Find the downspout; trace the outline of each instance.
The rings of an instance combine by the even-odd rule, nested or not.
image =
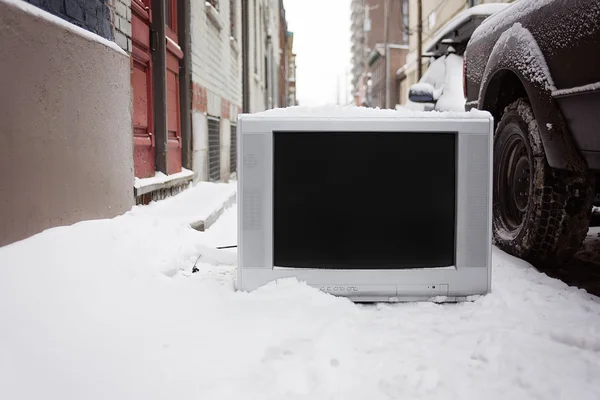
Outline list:
[[[191,45],[191,0],[178,0],[178,41],[184,54],[184,58],[180,62],[180,76],[179,80],[180,92],[181,121],[182,155],[182,163],[184,168],[192,170],[192,137],[191,114],[192,113],[191,88],[192,77],[191,70],[192,68],[191,55],[192,50]]]
[[[165,21],[165,0],[152,0],[151,44],[153,69],[153,97],[154,115],[155,155],[155,167],[157,171],[168,174],[168,144],[167,121],[166,78],[166,44]]]

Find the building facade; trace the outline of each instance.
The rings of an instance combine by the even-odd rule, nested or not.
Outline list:
[[[287,105],[288,89],[288,64],[287,41],[288,30],[284,5],[283,4],[283,0],[279,0],[279,74],[278,79],[279,83],[278,88],[278,99],[277,101],[280,107],[286,105]]]
[[[257,112],[279,106],[279,95],[280,39],[279,31],[280,19],[280,0],[248,0],[248,24],[247,28],[248,42],[247,67],[245,71],[248,75],[248,112]]]
[[[191,13],[191,44],[192,66],[191,70],[192,108],[192,167],[196,175],[195,180],[210,181],[227,181],[236,169],[237,115],[241,110],[242,103],[241,0],[214,0],[210,2],[192,2]]]
[[[408,31],[405,27],[407,5],[406,0],[397,1],[375,0],[353,0],[351,4],[352,76],[352,82],[355,104],[373,107],[392,108],[396,105],[398,96],[395,75],[395,71],[405,63],[405,59],[408,48]],[[385,30],[387,24],[389,24],[387,43],[387,52]],[[394,73],[385,74],[386,65],[388,70]],[[386,15],[386,4],[389,4],[389,11]],[[386,90],[387,84],[389,88],[389,94]],[[390,55],[386,62],[386,54]]]
[[[396,83],[396,71],[406,63],[406,57],[409,46],[401,45],[389,45],[388,54],[389,62],[386,62],[385,46],[383,45],[376,45],[376,49],[372,52],[368,60],[368,87],[361,90],[361,93],[367,93],[368,95],[362,103],[370,107],[381,108],[395,108],[399,96],[399,87]],[[384,73],[387,67],[388,74]]]
[[[296,93],[296,81],[297,77],[296,68],[296,55],[293,49],[293,42],[294,36],[293,32],[288,31],[286,39],[286,51],[287,73],[286,79],[287,93],[287,98],[286,103],[282,106],[295,106],[299,105]]]

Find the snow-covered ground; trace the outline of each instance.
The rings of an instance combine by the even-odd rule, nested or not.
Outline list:
[[[206,232],[195,232],[180,215],[164,212],[173,204],[197,200],[201,185],[178,196],[111,220],[92,221],[50,230],[0,250],[0,399],[129,399],[312,399],[565,399],[600,399],[600,299],[541,274],[526,264],[496,250],[493,256],[493,293],[469,303],[444,305],[431,303],[358,305],[342,298],[335,298],[290,279],[247,294],[234,291],[235,250],[216,250],[215,246],[236,244],[236,207],[232,207]],[[198,273],[191,274],[193,264],[201,253]]]

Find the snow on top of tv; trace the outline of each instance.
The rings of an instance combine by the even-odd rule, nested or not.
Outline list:
[[[446,118],[453,119],[490,119],[493,117],[487,111],[473,110],[466,112],[461,112],[415,111],[404,109],[397,110],[360,107],[356,106],[348,106],[328,105],[326,106],[297,106],[285,108],[277,108],[261,112],[250,114],[241,114],[240,118],[312,118],[333,119],[376,118],[382,118],[413,119],[417,118],[428,119]]]

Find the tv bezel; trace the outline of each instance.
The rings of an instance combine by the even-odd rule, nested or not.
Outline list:
[[[493,121],[491,117],[474,117],[467,113],[461,118],[428,118],[424,116],[407,118],[358,116],[348,118],[272,115],[241,114],[238,118],[238,196],[238,271],[236,284],[239,290],[250,291],[271,282],[286,278],[294,278],[330,294],[347,297],[356,302],[427,300],[433,298],[449,301],[461,301],[472,295],[483,295],[491,290],[492,159]],[[450,133],[457,135],[456,212],[455,265],[450,267],[403,269],[319,269],[278,267],[273,264],[273,137],[275,131],[330,132],[423,132]]]

